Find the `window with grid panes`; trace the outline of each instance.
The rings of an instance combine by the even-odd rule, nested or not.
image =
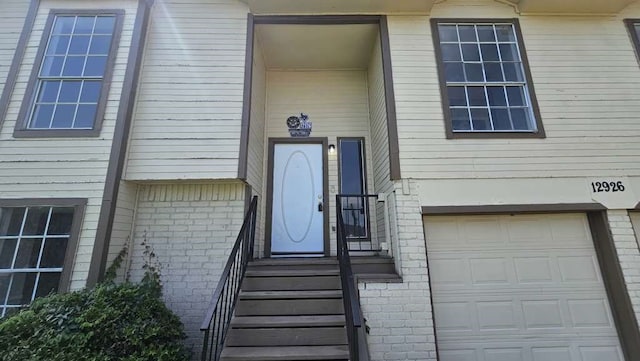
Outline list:
[[[439,64],[446,91],[447,117],[453,132],[534,132],[538,130],[519,43],[514,23],[454,23],[443,20],[437,22],[437,37],[440,53]]]
[[[0,317],[10,314],[29,304],[34,298],[47,295],[52,292],[58,291],[65,260],[65,256],[71,235],[72,224],[74,216],[74,207],[47,207],[0,207]]]
[[[56,15],[49,35],[37,80],[35,100],[28,119],[27,129],[92,129],[94,126],[108,63],[111,52],[117,15]]]

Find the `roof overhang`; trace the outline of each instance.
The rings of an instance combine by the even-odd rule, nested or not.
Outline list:
[[[636,0],[496,0],[496,1],[508,3],[515,5],[520,13],[531,14],[575,14],[579,15],[602,14],[614,14],[619,12],[627,6]]]
[[[428,13],[432,7],[438,0],[240,0],[248,5],[253,14],[378,14],[401,13]]]
[[[253,14],[378,14],[411,13],[428,14],[436,3],[446,2],[446,0],[308,0],[240,0],[248,5]],[[537,14],[581,14],[585,15],[596,14],[616,14],[636,0],[494,0],[500,2],[514,5],[520,13]]]

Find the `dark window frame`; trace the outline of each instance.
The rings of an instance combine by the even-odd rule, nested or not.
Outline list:
[[[41,38],[36,56],[15,127],[13,137],[18,138],[27,138],[40,137],[45,138],[68,137],[98,137],[100,134],[112,81],[113,72],[115,65],[116,55],[119,48],[125,11],[121,9],[52,9],[49,13]],[[51,34],[56,16],[99,16],[101,15],[115,15],[115,22],[114,31],[107,60],[95,117],[92,129],[32,129],[28,128],[39,82],[39,75],[48,41]]]
[[[75,258],[87,202],[87,198],[27,198],[23,199],[0,199],[0,207],[74,207],[74,213],[66,251],[58,291],[60,293],[70,291],[71,276],[74,266]]]
[[[640,25],[640,19],[634,18],[629,19],[624,19],[623,21],[626,27],[631,38],[636,58],[640,64],[640,38],[635,28],[636,25]]]
[[[518,138],[546,138],[546,134],[544,129],[530,70],[530,67],[519,22],[517,18],[432,18],[431,23],[432,38],[434,46],[441,96],[441,100],[445,125],[446,139],[457,139],[470,138],[474,139],[483,138],[497,138],[501,139]],[[474,24],[484,24],[509,23],[513,25],[515,31],[517,43],[520,51],[521,61],[524,71],[525,81],[525,85],[528,90],[535,123],[537,129],[533,131],[460,131],[454,132],[450,112],[450,105],[447,93],[447,84],[444,72],[444,63],[440,46],[440,38],[438,27],[439,23]]]
[[[339,194],[344,193],[342,189],[342,176],[341,151],[341,142],[345,140],[348,141],[360,141],[362,152],[362,164],[363,190],[364,194],[368,194],[368,174],[366,150],[366,137],[337,137],[337,148],[338,182]],[[371,214],[368,199],[364,202],[366,217],[365,215],[366,236],[358,238],[358,237],[351,238],[348,240],[355,242],[366,240],[372,241],[371,226]]]

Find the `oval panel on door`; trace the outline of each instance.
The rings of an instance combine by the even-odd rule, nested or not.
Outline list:
[[[309,160],[305,153],[301,151],[294,151],[285,162],[285,166],[282,177],[280,195],[284,230],[290,241],[297,243],[301,242],[306,238],[310,231],[313,217],[315,198],[313,171]]]

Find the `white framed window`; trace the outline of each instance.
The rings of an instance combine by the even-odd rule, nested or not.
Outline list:
[[[513,20],[503,21],[498,20],[460,21],[441,19],[434,19],[432,24],[443,98],[443,108],[448,134],[452,136],[475,133],[518,133],[538,135],[543,134],[539,113],[531,85],[531,80],[517,21]]]
[[[79,212],[78,205],[65,204],[60,206],[0,206],[0,317],[16,312],[36,298],[65,289],[73,257],[70,253],[75,252],[75,245],[78,234]]]
[[[58,133],[63,136],[86,135],[96,135],[101,125],[116,51],[121,29],[121,21],[122,13],[118,11],[85,11],[75,12],[53,10],[51,14],[44,32],[33,74],[28,86],[27,99],[21,111],[22,122],[16,130],[21,136],[29,136],[29,132],[38,136],[46,136]]]

